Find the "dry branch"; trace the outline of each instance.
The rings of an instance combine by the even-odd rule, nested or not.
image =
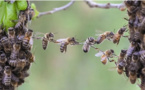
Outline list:
[[[109,3],[105,4],[100,4],[95,2],[91,0],[83,0],[90,6],[88,7],[95,8],[104,8],[105,9],[116,8],[121,9],[119,10],[124,11],[126,7],[125,7],[124,3],[118,4],[113,4]]]
[[[40,12],[38,16],[37,17],[43,16],[44,15],[52,14],[59,11],[64,10],[65,10],[71,6],[75,1],[76,0],[71,0],[69,3],[61,7],[55,8],[53,10],[44,12]]]

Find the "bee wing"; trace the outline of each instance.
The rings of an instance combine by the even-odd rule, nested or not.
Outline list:
[[[33,44],[33,38],[30,38],[29,44],[32,46]]]
[[[60,39],[56,40],[57,43],[61,43],[66,41],[66,39]]]
[[[100,51],[94,55],[97,57],[99,57],[103,55],[104,53],[101,51]]]

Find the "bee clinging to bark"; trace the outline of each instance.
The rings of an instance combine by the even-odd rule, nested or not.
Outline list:
[[[126,28],[124,27],[120,29],[119,29],[117,33],[114,35],[113,39],[113,43],[117,43],[118,46],[121,36],[123,36],[123,35],[126,30]]]
[[[107,64],[108,60],[111,62],[115,61],[113,60],[109,60],[109,58],[112,58],[115,54],[114,55],[114,50],[110,49],[108,50],[104,51],[106,52],[99,51],[99,53],[95,54],[96,57],[100,57],[101,55],[101,61],[104,65]]]
[[[5,53],[10,53],[12,49],[11,42],[10,41],[7,37],[3,37],[1,40],[2,44],[4,48]]]
[[[67,45],[75,45],[79,44],[75,39],[74,37],[70,37],[68,38],[55,40],[57,41],[54,43],[59,43],[60,45],[60,50],[62,53],[67,51]]]
[[[137,76],[137,72],[140,68],[141,66],[139,61],[138,63],[139,58],[139,54],[140,53],[137,52],[133,53],[132,57],[132,61],[129,66],[129,78],[131,83],[134,84],[136,81]]]
[[[30,43],[32,42],[30,42],[32,39],[33,30],[31,30],[29,29],[25,34],[22,44],[23,48],[26,49],[31,49],[31,44]]]
[[[82,48],[85,53],[87,53],[90,49],[90,47],[96,43],[95,39],[93,37],[89,37],[89,39],[88,37],[84,43],[83,48]]]
[[[16,39],[15,34],[15,32],[14,27],[13,29],[12,27],[8,29],[8,37],[12,44],[15,43]]]
[[[47,46],[49,42],[54,41],[53,37],[54,39],[54,34],[50,32],[51,33],[46,33],[42,39],[42,46],[45,51],[47,47]]]
[[[124,70],[125,64],[126,66],[125,58],[127,51],[128,50],[121,50],[121,52],[118,58],[118,60],[116,64],[117,64],[117,70],[118,74],[122,74]]]
[[[98,44],[102,43],[105,39],[112,40],[114,36],[114,33],[110,31],[107,31],[102,34],[100,35],[99,36],[96,42]]]
[[[6,86],[10,86],[11,82],[11,74],[12,74],[10,66],[5,66],[4,71],[3,80],[3,84]]]

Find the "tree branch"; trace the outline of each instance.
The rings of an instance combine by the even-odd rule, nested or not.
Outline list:
[[[124,11],[126,8],[124,4],[125,3],[117,4],[113,4],[109,3],[105,4],[100,4],[95,2],[91,0],[83,0],[90,6],[88,7],[95,8],[104,8],[105,9],[116,8],[121,9],[119,10]]]
[[[55,8],[53,10],[44,12],[40,12],[38,16],[36,17],[39,18],[41,16],[55,13],[56,12],[63,10],[65,10],[71,6],[75,1],[76,0],[71,0],[69,3],[61,7]]]

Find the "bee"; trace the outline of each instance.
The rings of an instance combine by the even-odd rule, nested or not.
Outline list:
[[[1,53],[3,54],[0,54],[0,65],[4,65],[7,60],[5,53]]]
[[[26,65],[26,60],[24,59],[21,59],[17,60],[15,68],[13,71],[18,72],[18,71],[22,71]]]
[[[136,52],[134,53],[133,53],[132,57],[132,61],[129,66],[129,78],[131,83],[134,84],[136,82],[137,74],[137,73],[141,66],[139,61],[138,63],[139,59],[139,54],[140,53]]]
[[[25,27],[26,23],[26,16],[25,11],[20,11],[19,14],[18,21],[16,25],[15,24],[15,29],[19,29]]]
[[[123,35],[126,30],[126,28],[124,27],[120,29],[119,29],[117,33],[115,34],[113,38],[113,43],[115,44],[116,42],[118,46],[121,36],[123,36]]]
[[[114,33],[110,31],[107,31],[105,32],[99,36],[96,42],[98,44],[102,43],[105,39],[112,40],[114,36]]]
[[[139,50],[140,61],[145,68],[145,60],[144,62],[145,56],[145,50],[141,50],[140,52]]]
[[[67,45],[75,45],[79,44],[75,39],[74,37],[70,37],[68,38],[55,40],[57,41],[54,43],[59,43],[60,45],[60,52],[62,53],[67,51]]]
[[[127,50],[121,50],[121,52],[119,56],[118,61],[116,65],[117,65],[117,70],[118,74],[122,74],[124,70],[123,70],[126,64],[125,59],[125,55],[126,57]]]
[[[12,86],[17,87],[18,87],[19,78],[17,76],[12,73],[11,82]]]
[[[28,21],[32,20],[32,19],[35,14],[34,9],[30,8],[29,8],[25,11],[27,16],[26,19]]]
[[[86,53],[90,50],[90,46],[94,45],[96,42],[94,38],[93,37],[89,37],[89,39],[88,37],[84,43],[83,48],[82,48],[85,53]]]
[[[5,86],[10,86],[11,82],[11,74],[12,74],[10,66],[5,66],[4,70],[3,83]]]
[[[14,44],[13,43],[13,48],[12,52],[10,56],[10,59],[16,60],[18,57],[19,52],[21,48],[21,44],[22,43],[18,42]]]
[[[8,29],[8,39],[13,43],[11,44],[15,43],[16,40],[14,28],[12,28],[12,27]]]
[[[34,62],[35,60],[35,56],[28,50],[25,51],[26,55],[26,56],[30,63]]]
[[[127,52],[126,56],[129,57],[131,57],[132,54],[135,49],[136,43],[137,42],[132,41],[127,51]]]
[[[108,60],[111,62],[113,62],[113,60],[109,60],[109,58],[112,58],[115,54],[114,55],[114,50],[110,49],[108,50],[104,51],[106,52],[98,51],[100,52],[94,55],[97,57],[101,56],[101,61],[104,65],[107,64]]]
[[[25,34],[24,38],[22,42],[22,45],[24,49],[31,49],[31,44],[29,44],[33,41],[30,42],[30,40],[32,40],[32,38],[33,30],[31,30],[29,29]]]
[[[22,71],[24,72],[20,72],[20,76],[19,77],[20,79],[24,79],[24,78],[29,76],[29,73],[26,71]]]
[[[4,48],[5,53],[10,53],[12,49],[12,47],[10,41],[7,37],[3,37],[1,40],[2,44]]]
[[[2,66],[0,66],[0,81],[2,81],[3,75],[3,71],[4,71]],[[0,84],[1,84],[1,83],[0,82]]]
[[[42,46],[45,51],[49,42],[54,40],[53,37],[54,39],[54,34],[50,32],[51,33],[46,33],[42,39]]]

